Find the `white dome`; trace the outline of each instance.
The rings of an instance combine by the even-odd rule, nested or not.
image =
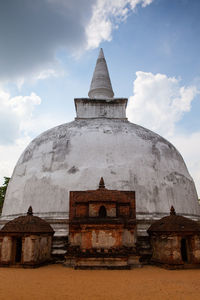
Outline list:
[[[127,121],[125,112],[127,103],[127,98],[113,98],[113,93],[106,62],[102,50],[100,50],[89,94],[90,98],[75,99],[77,118],[73,122],[61,125],[45,132],[31,142],[19,159],[8,187],[2,213],[3,218],[10,218],[26,212],[27,208],[31,205],[35,213],[42,217],[47,217],[55,220],[61,218],[68,218],[69,210],[69,191],[93,190],[98,188],[99,179],[103,176],[107,189],[136,191],[136,205],[137,219],[157,219],[168,213],[172,204],[178,213],[197,219],[200,215],[200,208],[194,183],[188,172],[183,159],[173,145],[158,135],[144,128]]]
[[[196,190],[193,181],[188,172],[182,157],[173,145],[158,135],[144,128],[122,119],[92,118],[90,119],[78,119],[70,123],[61,125],[45,132],[32,141],[21,156],[16,166],[8,188],[3,209],[3,216],[11,216],[24,213],[30,205],[34,208],[34,212],[40,216],[45,216],[56,219],[69,216],[69,191],[94,189],[98,188],[99,179],[103,176],[107,189],[136,191],[136,204],[137,218],[160,218],[163,214],[167,215],[172,204],[178,213],[192,217],[199,216],[200,212]]]

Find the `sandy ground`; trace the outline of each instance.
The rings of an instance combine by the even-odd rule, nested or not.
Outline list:
[[[200,299],[200,270],[176,270],[172,271],[154,267],[146,266],[141,269],[127,270],[75,270],[58,265],[51,265],[35,269],[0,268],[0,299],[18,300],[27,299],[75,299],[79,300],[86,299],[98,300],[105,299],[114,300],[133,299],[172,299]]]

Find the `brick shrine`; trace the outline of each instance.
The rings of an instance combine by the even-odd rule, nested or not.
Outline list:
[[[4,227],[0,231],[0,266],[4,266],[25,267],[33,268],[51,262],[51,252],[52,242],[54,231],[48,222],[38,217],[33,215],[32,207],[30,205],[26,216],[21,216],[14,219],[6,223]]]
[[[160,219],[153,223],[148,230],[150,236],[152,251],[151,263],[157,265],[170,269],[196,268],[200,268],[200,224],[190,219],[176,214],[175,210],[173,206],[171,206],[170,215]]]
[[[109,190],[105,188],[104,181],[101,177],[98,190],[78,191],[70,191],[70,198],[69,232],[69,245],[65,265],[71,265],[77,268],[131,268],[131,260],[133,264],[138,264],[139,262],[136,256],[136,221],[135,198],[135,191],[125,191]]]

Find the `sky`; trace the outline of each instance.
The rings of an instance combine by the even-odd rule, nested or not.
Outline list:
[[[183,157],[200,196],[200,75],[200,0],[194,0],[33,0],[0,0],[0,183],[3,183],[3,177],[12,175],[13,169],[20,155],[31,140],[44,131],[57,125],[71,121],[75,118],[74,98],[87,97],[93,72],[100,47],[104,49],[115,97],[125,97],[129,98],[127,113],[129,121],[143,126],[161,135],[174,144]]]

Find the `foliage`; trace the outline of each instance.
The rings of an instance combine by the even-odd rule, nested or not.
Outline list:
[[[3,205],[3,203],[4,201],[7,188],[10,178],[8,177],[4,177],[4,182],[2,186],[0,186],[0,213],[1,213]]]

